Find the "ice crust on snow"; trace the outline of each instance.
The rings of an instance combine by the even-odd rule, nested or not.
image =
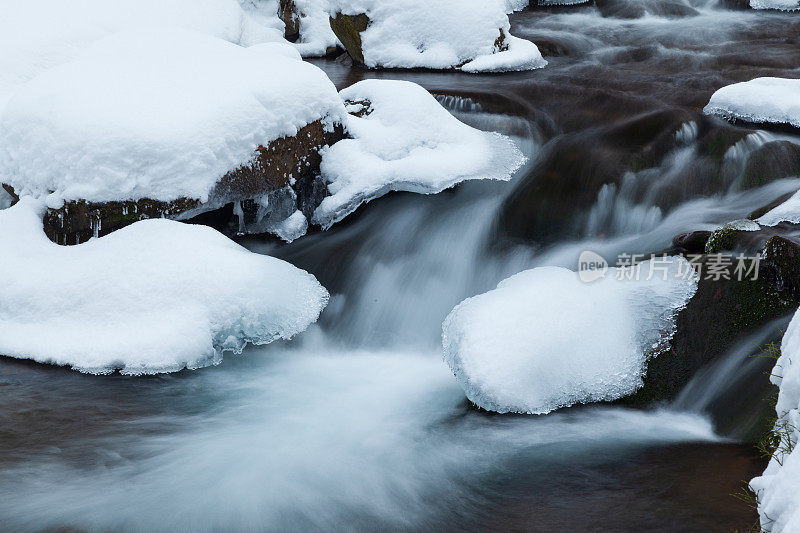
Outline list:
[[[800,0],[750,0],[750,7],[759,10],[770,10],[793,11],[800,10]]]
[[[331,0],[331,13],[341,12],[348,15],[367,14],[371,23],[361,36],[365,62],[368,67],[448,69],[460,67],[468,72],[535,69],[547,65],[535,44],[525,40],[510,38],[510,24],[505,0],[405,0]],[[511,49],[500,53],[494,45],[503,30]]]
[[[769,77],[764,77],[723,87],[714,93],[704,111],[705,113],[721,116],[727,119],[735,119],[753,123],[767,123],[791,125],[796,128],[800,128],[800,80]]]
[[[277,0],[261,0],[263,16],[255,18],[243,10],[235,0],[76,0],[67,2],[62,0],[7,0],[3,5],[3,12],[0,18],[0,53],[0,106],[17,85],[31,79],[46,69],[62,64],[74,58],[84,49],[93,43],[116,32],[146,26],[172,26],[197,31],[245,46],[261,42],[280,41],[283,37],[283,23],[277,18]]]
[[[155,28],[119,33],[93,44],[76,60],[47,71],[18,88],[0,115],[0,173],[19,193],[41,197],[52,191],[60,198],[96,201],[151,199],[168,201],[183,197],[206,201],[216,182],[228,172],[253,161],[255,149],[275,139],[296,134],[301,127],[320,119],[327,125],[343,121],[346,114],[335,87],[322,70],[301,60],[299,54],[286,43],[265,43],[246,48],[189,30]]]
[[[592,283],[582,283],[575,272],[561,267],[541,267],[521,272],[501,282],[496,289],[463,301],[452,311],[443,324],[443,355],[470,401],[489,411],[543,414],[569,405],[617,399],[632,393],[642,386],[648,359],[661,351],[674,331],[674,317],[696,291],[697,276],[684,258],[670,258],[652,265],[653,277],[648,279],[652,260],[640,264],[632,270],[609,269],[605,277]]]
[[[220,362],[223,351],[240,352],[245,343],[265,344],[280,338],[289,339],[315,322],[328,300],[328,293],[313,276],[281,260],[250,252],[211,228],[161,219],[139,221],[109,235],[77,246],[59,246],[49,241],[42,230],[43,202],[25,197],[13,207],[0,211],[0,248],[3,252],[0,274],[4,282],[0,292],[0,355],[68,366],[86,373],[107,373],[119,368],[122,374],[148,374],[203,367]]]
[[[348,116],[346,124],[352,138],[340,141],[323,151],[321,171],[330,193],[313,213],[312,222],[326,228],[345,217],[362,204],[392,191],[406,191],[429,194],[438,193],[462,181],[470,179],[489,179],[508,180],[526,159],[511,139],[500,134],[480,131],[457,120],[422,87],[411,82],[387,80],[366,80],[340,91],[342,99],[349,102],[370,102],[369,114],[362,117]]]
[[[782,222],[788,222],[796,224],[800,222],[800,190],[787,200],[766,213],[757,219],[758,224],[769,226],[774,226]]]
[[[800,310],[794,316],[782,340],[780,357],[777,361],[771,375],[771,381],[780,388],[776,408],[778,418],[778,426],[783,439],[781,447],[770,461],[763,475],[752,480],[750,485],[759,497],[758,509],[763,530],[775,533],[789,533],[800,531],[800,450],[796,447],[800,436]]]

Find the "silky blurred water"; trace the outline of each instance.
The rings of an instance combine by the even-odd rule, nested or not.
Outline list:
[[[505,201],[558,138],[596,128],[591,112],[624,117],[659,106],[690,106],[707,98],[713,88],[737,78],[770,72],[799,73],[800,62],[787,67],[796,20],[784,15],[724,10],[710,3],[680,2],[679,17],[663,1],[647,0],[640,18],[603,17],[596,6],[514,14],[514,32],[529,39],[548,39],[565,49],[544,71],[475,77],[451,73],[366,73],[332,61],[318,62],[341,87],[367,76],[411,79],[442,95],[439,101],[469,125],[513,135],[530,160],[511,182],[472,182],[435,196],[395,194],[373,202],[329,232],[311,234],[289,245],[254,238],[244,243],[253,251],[279,256],[313,273],[333,295],[319,323],[292,342],[247,349],[242,357],[227,356],[219,367],[155,377],[90,376],[22,361],[0,359],[0,530],[33,531],[64,528],[104,531],[426,530],[629,531],[725,531],[749,527],[754,513],[729,494],[760,469],[763,462],[745,447],[718,436],[703,413],[709,394],[686,393],[678,403],[646,411],[599,406],[572,408],[545,416],[499,416],[473,410],[439,355],[441,322],[459,300],[493,288],[499,280],[529,267],[554,264],[573,267],[580,251],[590,248],[611,259],[618,253],[652,253],[666,248],[678,232],[715,228],[798,188],[797,180],[784,180],[745,193],[729,186],[710,195],[688,190],[686,198],[670,208],[659,207],[657,185],[644,198],[628,195],[625,182],[598,190],[596,202],[577,220],[579,237],[538,246],[505,239],[497,223]],[[684,142],[655,172],[662,184],[695,160],[695,144],[690,126]],[[625,95],[631,108],[610,111],[613,93]],[[753,146],[730,155],[740,164]]]

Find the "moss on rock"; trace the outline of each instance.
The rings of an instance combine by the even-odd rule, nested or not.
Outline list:
[[[330,17],[330,25],[334,33],[343,45],[355,64],[364,65],[365,63],[362,45],[361,34],[369,26],[370,20],[366,14],[348,15],[337,13]]]

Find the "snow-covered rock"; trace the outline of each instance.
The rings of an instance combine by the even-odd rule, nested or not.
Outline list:
[[[277,0],[259,0],[263,5],[262,16],[257,19],[245,12],[235,0],[8,0],[3,3],[0,19],[0,92],[0,106],[17,85],[31,79],[44,70],[73,59],[85,48],[98,40],[118,31],[152,25],[178,27],[197,31],[245,46],[261,42],[283,40],[283,25],[277,16]]]
[[[264,344],[280,338],[290,338],[315,322],[328,300],[328,293],[311,275],[283,261],[247,251],[211,228],[166,220],[143,220],[105,237],[77,246],[65,247],[52,244],[42,232],[43,202],[25,197],[13,207],[0,211],[0,280],[0,355],[70,366],[85,373],[106,373],[118,369],[125,374],[169,372],[219,363],[223,351],[240,352],[245,343]]]
[[[784,202],[769,211],[757,219],[758,223],[765,226],[774,226],[782,222],[788,222],[796,224],[800,222],[800,190]]]
[[[750,0],[750,7],[759,10],[772,10],[791,11],[800,10],[800,0]]]
[[[683,258],[658,258],[627,269],[609,269],[604,277],[591,283],[582,282],[575,272],[559,267],[542,267],[522,272],[503,281],[492,291],[467,299],[454,308],[443,324],[443,356],[471,401],[482,408],[493,411],[541,414],[573,404],[612,400],[631,394],[642,386],[648,360],[664,349],[674,330],[674,317],[696,291],[698,277]]]
[[[150,199],[166,201],[184,197],[207,201],[213,188],[226,173],[254,162],[256,149],[282,137],[292,136],[309,123],[322,120],[330,129],[347,115],[333,84],[320,69],[307,63],[287,44],[271,43],[243,48],[213,37],[184,30],[149,29],[116,34],[93,45],[76,60],[49,70],[17,89],[0,116],[0,175],[21,195],[44,196],[52,192],[58,199],[100,201]]]
[[[765,77],[726,86],[716,91],[705,108],[703,112],[731,119],[740,120],[752,123],[767,123],[787,125],[800,129],[800,80],[769,77]]]
[[[367,17],[341,23],[332,22],[334,29],[352,57],[369,67],[400,68],[425,68],[440,69],[461,68],[468,72],[489,71],[526,70],[544,67],[546,63],[535,44],[525,40],[513,38],[509,33],[510,27],[505,0],[427,0],[423,3],[416,0],[331,0],[330,10],[332,14],[348,17]]]
[[[326,228],[353,212],[359,205],[392,191],[406,191],[430,194],[439,192],[467,179],[509,179],[526,159],[511,139],[497,133],[482,132],[459,121],[445,109],[423,87],[410,82],[386,80],[365,80],[341,91],[341,96],[348,104],[349,110],[360,116],[348,116],[347,129],[353,138],[340,141],[323,151],[321,170],[330,193],[314,212],[312,222]]]
[[[788,533],[800,531],[800,451],[796,447],[800,437],[800,310],[794,316],[783,338],[781,345],[781,354],[771,374],[771,381],[780,388],[776,409],[778,420],[776,427],[777,432],[780,437],[780,444],[762,476],[753,479],[750,484],[759,499],[759,511],[762,529],[775,533]]]

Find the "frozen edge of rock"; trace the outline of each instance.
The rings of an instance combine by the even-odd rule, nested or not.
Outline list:
[[[753,124],[769,124],[790,126],[794,128],[800,128],[800,100],[797,95],[800,94],[800,80],[769,77],[763,77],[744,82],[736,83],[720,88],[713,94],[703,112],[706,114],[719,116],[728,120],[737,120]]]
[[[208,227],[165,220],[140,221],[110,235],[78,246],[63,247],[50,242],[42,231],[41,215],[46,206],[40,201],[24,197],[14,206],[0,212],[0,247],[3,251],[0,274],[5,281],[0,306],[0,355],[66,366],[85,373],[104,374],[116,371],[130,375],[164,373],[219,364],[225,351],[240,353],[247,344],[266,344],[278,339],[289,339],[315,323],[328,300],[328,293],[312,275],[278,259],[252,253]]]
[[[402,191],[426,194],[436,194],[465,180],[480,179],[509,180],[527,159],[511,138],[495,132],[483,132],[461,122],[451,114],[425,89],[412,82],[389,80],[364,80],[342,90],[340,94],[349,112],[346,128],[352,138],[343,140],[323,150],[321,172],[330,193],[314,211],[312,222],[327,229],[353,212],[361,205],[392,191]]]

